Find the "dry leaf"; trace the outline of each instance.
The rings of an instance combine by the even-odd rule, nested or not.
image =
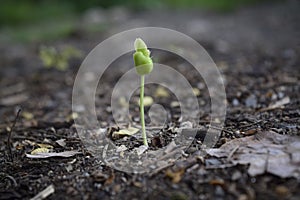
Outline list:
[[[115,176],[113,172],[109,177],[110,178],[106,179],[104,185],[109,185],[113,183],[115,178]]]
[[[31,155],[36,155],[40,153],[48,153],[49,151],[49,149],[47,148],[38,148],[34,150],[31,152]]]
[[[267,111],[279,108],[289,103],[290,103],[290,98],[288,97],[286,97],[278,101],[273,104],[270,105],[266,108],[261,109],[260,111]]]
[[[165,174],[167,177],[171,178],[173,183],[177,183],[180,182],[181,179],[185,171],[183,168],[182,169],[178,169],[180,170],[174,172],[170,169],[167,170]]]
[[[41,148],[53,149],[53,146],[48,144],[36,144]]]
[[[138,156],[142,155],[148,148],[148,146],[144,145],[142,145],[137,148],[135,148]]]
[[[122,129],[118,131],[113,132],[112,136],[114,137],[116,135],[125,135],[130,136],[138,132],[139,130],[139,129],[132,127],[130,127],[126,129]]]
[[[61,140],[57,140],[56,143],[62,147],[65,147],[66,145],[65,139],[59,139]]]
[[[211,149],[207,150],[207,153],[212,156],[219,157],[227,157],[229,161],[235,164],[250,164],[248,172],[251,176],[262,174],[267,172],[278,176],[282,178],[293,177],[300,178],[300,170],[299,166],[300,162],[300,138],[295,136],[281,135],[274,132],[260,132],[253,136],[248,137],[235,139],[224,144],[218,149]]]
[[[129,104],[125,97],[120,97],[119,100],[119,105],[124,108],[128,108],[129,106]]]
[[[42,153],[40,152],[33,155],[31,154],[27,154],[25,155],[29,158],[42,158],[57,157],[71,157],[77,154],[81,154],[81,152],[75,151],[64,151],[66,152],[61,152],[57,153],[53,152],[54,153]]]
[[[72,113],[67,117],[66,121],[70,121],[78,118],[79,117],[78,113],[74,112]]]
[[[21,113],[22,117],[23,117],[27,120],[30,120],[34,118],[34,115],[33,114],[29,112],[24,111]]]

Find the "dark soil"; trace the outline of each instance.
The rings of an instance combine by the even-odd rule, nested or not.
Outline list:
[[[48,199],[192,199],[300,199],[300,178],[281,178],[270,173],[252,177],[247,173],[248,165],[220,167],[226,161],[209,156],[201,157],[199,151],[201,142],[195,141],[183,157],[170,166],[149,175],[129,174],[105,166],[86,149],[76,132],[71,115],[71,99],[73,82],[81,60],[73,60],[68,70],[63,72],[55,69],[45,69],[37,57],[38,44],[25,45],[26,53],[15,52],[20,46],[8,45],[0,48],[16,54],[2,54],[0,62],[0,117],[0,199],[30,199],[50,185],[54,185],[55,191]],[[214,42],[197,38],[213,58],[226,80],[226,92],[228,105],[225,126],[216,148],[233,139],[257,134],[261,131],[273,131],[283,135],[299,136],[300,130],[300,58],[299,41],[294,40],[287,35],[282,35],[282,40],[291,42],[278,41],[279,46],[264,46],[264,43],[254,48],[248,48],[220,50]],[[96,103],[98,118],[101,126],[108,129],[115,126],[109,107],[111,89],[123,72],[112,66],[103,79],[104,84],[98,92]],[[204,133],[210,119],[209,94],[202,82],[198,80],[187,69],[180,72],[190,81],[191,85],[200,89],[199,102],[203,111],[198,125]],[[77,150],[83,153],[68,158],[29,159],[26,154],[37,148],[39,144],[51,144],[54,152]],[[56,42],[53,46],[60,46],[67,43],[73,44],[87,53],[105,37],[92,36],[88,42],[79,34],[71,38]],[[156,132],[151,144],[153,149],[162,147],[169,143],[173,133],[167,126]],[[160,102],[168,108],[171,117],[168,122],[169,127],[179,127],[178,112],[168,104],[176,97],[171,96],[167,98],[161,98]],[[185,61],[177,60],[172,55],[164,54],[162,62],[175,67]],[[289,96],[290,102],[282,107],[267,109],[269,105],[278,101]],[[299,18],[299,14],[294,14],[291,22],[282,18],[278,23],[285,22],[289,28],[296,30],[294,19]],[[9,133],[19,108],[22,110],[13,130],[10,144],[7,143]],[[131,111],[132,119],[138,121],[139,109],[132,103]],[[129,142],[121,143],[116,140],[116,144],[137,145],[141,144],[134,136]],[[146,94],[152,96],[155,86],[146,88]],[[65,139],[66,144],[64,148],[55,141]],[[242,33],[229,31],[232,37],[237,37]],[[218,15],[213,16],[209,14],[206,19],[222,18]],[[182,20],[189,20],[191,16],[182,14]],[[256,8],[246,11],[255,15]],[[231,17],[243,15],[234,12]],[[12,150],[12,161],[9,151],[9,145]],[[257,29],[264,25],[257,22]],[[275,11],[279,6],[275,4],[273,7]],[[282,9],[290,9],[283,4]],[[262,11],[268,7],[257,8]],[[138,91],[133,95],[138,96]],[[196,139],[201,140],[200,135]],[[176,176],[181,177],[177,181]]]

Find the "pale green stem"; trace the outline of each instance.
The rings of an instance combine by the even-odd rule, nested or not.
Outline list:
[[[147,138],[146,133],[145,127],[144,112],[144,75],[141,75],[141,79],[140,96],[140,119],[142,127],[142,132],[143,142],[145,146],[148,146]]]

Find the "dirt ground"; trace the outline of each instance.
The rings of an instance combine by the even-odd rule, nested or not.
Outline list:
[[[192,147],[183,153],[182,157],[168,166],[149,175],[125,173],[106,166],[88,151],[78,136],[72,117],[72,88],[75,77],[82,60],[77,58],[70,62],[70,67],[65,71],[44,68],[38,56],[38,49],[41,43],[27,45],[13,44],[3,44],[0,48],[0,143],[0,199],[30,199],[49,186],[55,190],[46,198],[54,199],[208,199],[300,199],[300,159],[293,164],[294,172],[285,176],[272,171],[267,170],[257,175],[249,173],[250,164],[235,163],[232,159],[238,149],[229,152],[226,157],[208,154],[203,157],[200,153],[201,137],[197,138]],[[59,48],[65,44],[72,45],[87,53],[100,42],[112,33],[138,26],[163,26],[181,31],[190,35],[202,44],[213,58],[224,77],[228,104],[225,125],[215,149],[219,149],[232,142],[242,138],[260,138],[266,133],[287,137],[289,141],[299,141],[300,117],[299,22],[299,4],[295,1],[288,1],[284,3],[277,3],[248,8],[232,13],[220,14],[191,12],[135,13],[124,12],[126,22],[119,20],[100,35],[92,35],[88,38],[80,32],[69,38],[47,44]],[[111,89],[122,73],[117,67],[112,67],[104,77],[102,90],[98,91],[96,101],[98,117],[102,128],[109,129],[114,125],[109,107]],[[198,80],[186,70],[180,71],[200,93],[197,97],[202,111],[198,127],[206,130],[210,115],[209,95],[204,83]],[[40,143],[52,146],[42,146],[55,152],[76,151],[81,153],[68,158],[54,157],[43,159],[28,158],[26,154],[40,147]],[[177,111],[167,103],[173,101],[174,95],[160,100],[170,111],[172,126],[179,126]],[[172,55],[164,54],[161,61],[176,68],[185,61],[177,60]],[[161,132],[163,140],[168,141],[173,133],[165,127]],[[288,170],[289,164],[276,161],[268,164],[279,166],[283,172]],[[131,114],[134,121],[139,115],[139,111],[132,106]],[[22,109],[11,134],[10,142],[8,143],[10,132],[19,109]],[[150,87],[145,90],[150,95],[154,93],[156,87]],[[298,155],[300,149],[297,147],[289,156]],[[280,142],[276,143],[274,138],[274,144],[287,146],[291,143]],[[159,148],[165,145],[153,143],[153,148]],[[168,16],[174,16],[173,21]]]

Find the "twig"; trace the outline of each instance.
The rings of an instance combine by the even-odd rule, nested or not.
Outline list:
[[[255,122],[249,124],[243,125],[239,127],[240,129],[243,128],[249,127],[260,123],[264,121],[263,120],[259,120]]]
[[[30,199],[33,200],[42,200],[46,198],[50,195],[55,192],[55,189],[53,184],[50,185],[42,191],[32,198]]]
[[[5,173],[2,173],[1,171],[0,176],[3,176],[3,179],[8,179],[13,183],[14,187],[17,187],[17,183],[15,179],[13,179],[15,178]]]
[[[14,120],[13,124],[10,129],[8,133],[8,137],[7,142],[9,153],[10,161],[13,162],[13,156],[11,146],[11,142],[12,132],[16,124],[18,118],[21,111],[21,109],[19,109]]]
[[[228,130],[224,128],[214,126],[210,125],[207,126],[213,129],[223,131],[230,134],[233,134],[233,132]]]
[[[165,169],[168,167],[169,167],[175,164],[174,162],[172,163],[168,163],[159,167],[149,174],[149,177],[151,177],[156,174]]]

